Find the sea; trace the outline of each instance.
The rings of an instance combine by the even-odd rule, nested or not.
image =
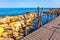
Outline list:
[[[23,15],[27,13],[28,12],[37,12],[37,8],[0,8],[0,17],[10,16],[14,16]],[[41,8],[40,7],[41,18],[42,22],[42,26],[49,22],[56,18],[56,15],[49,15],[49,18],[48,15],[43,15],[46,14],[41,11],[43,10],[44,11],[53,10],[57,8],[43,8],[45,9]],[[38,21],[37,20],[33,22],[34,26],[30,31],[31,32],[37,29],[38,27]],[[47,16],[48,18],[48,22],[47,21]]]

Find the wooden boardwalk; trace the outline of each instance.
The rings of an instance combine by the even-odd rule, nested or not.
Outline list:
[[[60,16],[58,17],[52,21],[48,23],[42,27],[31,33],[25,37],[20,40],[60,40]]]

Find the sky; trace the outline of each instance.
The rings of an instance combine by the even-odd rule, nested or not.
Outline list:
[[[30,8],[34,8],[35,6],[35,8],[39,6],[41,7],[48,8],[60,8],[60,0],[0,0],[0,8],[28,8],[26,7]]]

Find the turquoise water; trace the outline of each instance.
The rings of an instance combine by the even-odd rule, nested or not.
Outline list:
[[[27,12],[36,12],[37,10],[37,8],[0,8],[0,17],[9,16],[20,15],[22,15],[26,13]],[[52,8],[44,8],[44,11],[50,10]],[[40,7],[40,12],[43,12],[41,10],[43,9],[41,8]]]
[[[21,15],[26,14],[26,12],[36,12],[37,10],[37,8],[0,8],[0,17],[10,16]],[[47,23],[47,15],[45,16],[43,16],[44,13],[42,13],[42,8],[40,8],[40,13],[42,14],[42,23],[43,25]],[[38,22],[36,21],[33,23],[35,24],[33,29],[32,30],[38,29],[37,28]],[[54,19],[54,16],[52,15],[50,15],[48,19],[49,19],[48,22],[49,22]],[[54,9],[53,10],[56,8],[44,8],[44,11],[50,10]],[[56,14],[55,17],[56,19]]]

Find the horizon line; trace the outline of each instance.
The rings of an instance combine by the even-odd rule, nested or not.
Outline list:
[[[36,7],[0,7],[1,8],[38,8]],[[42,8],[60,8],[60,7],[39,7]]]

